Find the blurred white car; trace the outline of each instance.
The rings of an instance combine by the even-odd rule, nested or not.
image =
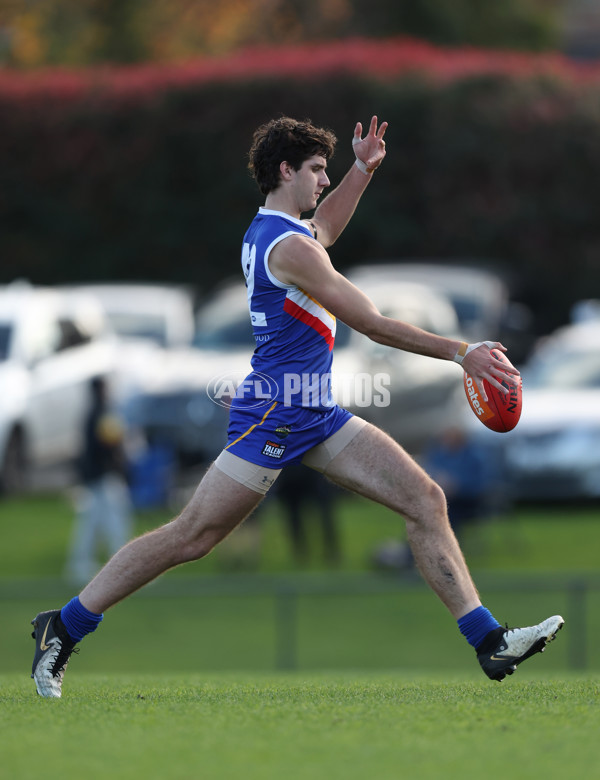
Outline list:
[[[353,279],[358,280],[363,276],[369,279],[381,278],[395,284],[406,282],[423,284],[449,300],[455,309],[462,338],[467,341],[494,340],[502,341],[509,350],[513,362],[520,363],[528,355],[533,339],[531,332],[532,316],[527,307],[510,299],[508,285],[498,274],[485,268],[461,264],[443,264],[429,260],[416,261],[408,261],[370,264],[356,267],[352,272]]]
[[[101,310],[94,301],[84,296],[64,296],[53,290],[33,287],[25,283],[16,283],[0,288],[0,489],[7,494],[27,487],[31,470],[68,463],[77,456],[80,446],[83,421],[89,402],[89,383],[92,378],[99,375],[110,376],[113,370],[115,354],[112,339],[106,334]]]
[[[385,430],[410,451],[417,452],[443,429],[456,414],[461,401],[456,392],[462,384],[463,372],[456,363],[426,357],[376,344],[365,336],[338,322],[338,334],[334,351],[333,374],[334,394],[338,403]],[[462,338],[456,312],[448,299],[435,290],[423,284],[398,280],[364,270],[348,273],[348,278],[369,296],[384,315],[407,322],[430,332],[450,338]],[[388,393],[377,393],[377,387],[384,382]]]
[[[166,445],[174,452],[181,466],[213,458],[222,446],[225,412],[213,404],[206,394],[207,375],[202,355],[192,344],[196,327],[194,294],[187,287],[167,284],[135,284],[115,282],[66,287],[67,294],[92,296],[101,306],[109,326],[116,336],[114,394],[127,423],[137,433],[142,433],[148,444]]]
[[[167,446],[173,453],[179,466],[183,468],[214,459],[225,445],[228,416],[227,405],[214,403],[207,391],[216,370],[224,374],[231,364],[224,354],[219,361],[207,360],[206,352],[192,347],[175,350],[166,350],[154,357],[152,372],[146,374],[143,383],[138,384],[135,390],[128,392],[121,409],[129,426],[143,434],[148,444]]]
[[[450,300],[455,309],[462,334],[469,340],[481,340],[485,338],[493,338],[503,320],[508,303],[508,291],[504,282],[496,275],[482,268],[473,268],[462,265],[444,265],[423,260],[398,262],[360,266],[352,272],[353,278],[358,279],[362,276],[373,279],[380,277],[396,283],[411,282],[425,284]],[[481,335],[489,332],[493,335]]]
[[[542,340],[523,370],[523,407],[521,419],[515,429],[507,434],[484,433],[477,421],[475,431],[490,447],[498,450],[505,467],[507,484],[516,499],[529,500],[598,499],[600,493],[600,322],[592,322],[564,327]]]
[[[194,296],[188,288],[171,284],[131,283],[96,283],[68,287],[72,291],[95,297],[101,304],[110,327],[122,340],[148,340],[164,348],[189,346],[194,336],[195,324]]]
[[[244,284],[240,283],[225,286],[211,297],[200,309],[195,327],[196,335],[192,346],[165,350],[153,360],[153,371],[146,376],[144,385],[131,394],[124,408],[128,423],[143,431],[149,443],[166,445],[174,451],[180,465],[184,467],[211,460],[217,456],[225,444],[228,419],[228,393],[249,373],[253,343]],[[226,389],[215,398],[213,392],[215,384]]]

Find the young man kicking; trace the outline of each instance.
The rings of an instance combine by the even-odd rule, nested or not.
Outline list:
[[[207,472],[189,503],[175,520],[124,545],[79,595],[60,609],[39,613],[33,621],[36,648],[32,672],[40,696],[61,697],[64,671],[75,644],[98,627],[105,611],[172,567],[205,556],[255,509],[286,464],[303,462],[337,484],[392,509],[404,518],[411,550],[423,577],[455,618],[467,641],[474,647],[483,670],[492,679],[501,680],[554,637],[565,621],[557,615],[529,628],[504,629],[483,605],[450,526],[443,491],[394,440],[377,428],[335,405],[330,394],[331,364],[337,318],[380,344],[442,360],[457,361],[475,380],[484,399],[483,379],[501,390],[507,367],[491,355],[491,349],[505,350],[501,344],[488,341],[469,345],[429,333],[381,314],[366,295],[335,270],[326,251],[342,233],[385,154],[386,124],[373,117],[364,139],[360,122],[356,125],[352,142],[355,160],[340,184],[323,200],[310,220],[301,220],[302,214],[313,210],[330,182],[326,170],[337,140],[330,131],[283,116],[260,127],[254,134],[249,166],[266,200],[244,236],[242,258],[251,320],[256,341],[251,374],[243,381],[231,406],[227,445]]]

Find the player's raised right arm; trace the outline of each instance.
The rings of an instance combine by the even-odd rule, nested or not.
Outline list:
[[[352,144],[357,162],[353,165],[337,187],[328,195],[323,200],[316,210],[310,222],[316,227],[318,241],[326,248],[334,243],[347,225],[353,214],[363,193],[371,180],[373,172],[381,163],[386,153],[383,137],[387,128],[387,122],[382,122],[379,128],[377,117],[373,116],[366,136],[362,139],[362,126],[360,122],[356,124]]]

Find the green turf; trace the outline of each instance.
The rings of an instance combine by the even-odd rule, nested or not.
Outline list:
[[[161,597],[156,593],[142,592],[109,611],[97,632],[81,642],[81,653],[71,661],[69,678],[92,672],[131,673],[138,671],[200,671],[296,669],[300,670],[406,668],[463,671],[478,669],[474,653],[457,630],[456,623],[425,587],[413,591],[364,595],[351,593],[298,595],[294,613],[278,616],[276,597],[264,595],[186,595]],[[573,649],[579,651],[578,633],[564,599],[556,594],[523,594],[515,606],[510,595],[493,599],[494,612],[500,617],[514,617],[516,624],[527,624],[559,611],[567,619],[567,627],[543,654],[528,661],[528,669],[554,672],[573,668]],[[3,630],[0,634],[0,654],[4,671],[28,671],[34,649],[29,622],[42,607],[59,607],[65,600],[38,598],[0,601]],[[590,627],[585,645],[587,669],[600,670],[593,638],[598,636],[599,598],[590,604]]]
[[[518,625],[561,611],[568,624],[543,655],[537,655],[501,684],[487,681],[451,617],[417,578],[373,574],[369,555],[381,541],[401,535],[401,524],[391,514],[365,502],[345,499],[338,507],[343,556],[335,572],[327,571],[314,537],[315,554],[305,566],[292,564],[282,519],[274,502],[207,559],[169,574],[108,612],[97,634],[84,640],[68,668],[62,701],[38,699],[29,672],[33,650],[29,622],[38,610],[59,606],[76,591],[61,578],[73,512],[63,496],[40,496],[0,503],[0,611],[3,629],[0,633],[0,778],[172,779],[243,780],[470,779],[496,772],[516,778],[600,778],[598,742],[600,689],[600,589],[597,584],[600,519],[598,509],[524,509],[467,530],[463,545],[485,602],[499,618]],[[168,512],[140,514],[137,532],[166,520]]]
[[[522,507],[466,528],[462,542],[470,566],[475,570],[489,570],[539,572],[597,572],[600,543],[600,506],[578,507],[548,505],[544,507]],[[0,501],[0,527],[3,542],[0,548],[0,579],[60,576],[63,572],[73,519],[73,509],[67,497],[61,494]],[[287,537],[284,516],[276,500],[269,500],[257,517],[241,527],[206,559],[179,569],[175,576],[207,574],[235,571],[283,572],[291,569],[314,571],[329,568],[323,557],[319,536],[314,524],[310,528],[312,557],[302,566],[294,564]],[[373,552],[384,540],[403,538],[403,524],[393,513],[364,500],[344,494],[336,507],[340,535],[341,559],[336,569],[344,571],[358,571],[370,568]],[[136,534],[168,521],[177,509],[173,509],[137,513]]]
[[[495,772],[515,778],[599,778],[600,679],[559,676],[544,680],[511,678],[499,684],[467,676],[340,672],[305,675],[237,674],[148,675],[70,678],[61,701],[39,699],[21,676],[0,676],[0,732],[1,776],[8,778],[111,778],[122,780],[145,778],[243,780],[365,780],[481,778]]]
[[[415,576],[375,575],[369,565],[369,551],[398,530],[400,523],[388,512],[361,501],[344,500],[339,507],[343,557],[336,571],[328,571],[317,554],[305,568],[291,565],[282,520],[273,501],[256,523],[243,526],[208,558],[172,572],[108,612],[98,633],[85,642],[70,674],[102,672],[229,670],[316,669],[440,668],[439,647],[444,647],[443,668],[466,672],[474,667],[474,658],[447,612]],[[597,574],[600,522],[596,509],[526,509],[468,530],[464,546],[483,600],[501,622],[524,626],[560,612],[568,624],[548,653],[531,663],[551,671],[600,669],[600,588]],[[0,503],[3,544],[0,548],[0,613],[3,623],[0,646],[4,672],[27,670],[33,646],[28,633],[29,621],[39,610],[59,607],[78,590],[61,578],[72,517],[68,501],[63,496],[40,496]],[[157,511],[139,516],[138,532],[164,520],[169,514]]]

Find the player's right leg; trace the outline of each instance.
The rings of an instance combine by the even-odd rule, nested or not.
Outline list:
[[[76,634],[69,620],[68,604],[61,610],[40,613],[33,621],[36,646],[32,674],[39,694],[46,697],[61,697],[64,670],[75,645],[82,637],[96,627],[104,611],[174,566],[205,556],[255,509],[266,492],[251,481],[243,485],[237,476],[231,476],[213,464],[206,474],[189,503],[177,518],[171,522],[131,541],[118,551],[82,591],[76,604],[77,612],[74,617],[95,622],[83,626],[83,634]],[[273,470],[273,479],[280,472]]]

